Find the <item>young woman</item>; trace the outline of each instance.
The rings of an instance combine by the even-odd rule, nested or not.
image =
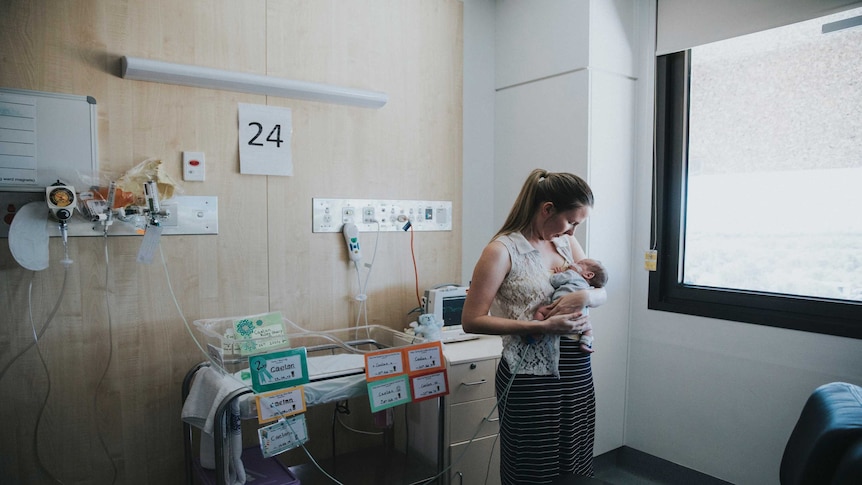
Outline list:
[[[585,332],[591,328],[588,317],[580,310],[605,303],[605,289],[593,289],[571,293],[556,300],[545,311],[547,318],[541,321],[531,321],[538,307],[546,304],[553,290],[548,277],[556,269],[587,257],[573,235],[574,229],[587,218],[594,202],[591,189],[581,178],[569,173],[551,173],[537,168],[526,180],[503,226],[484,250],[475,267],[462,315],[462,325],[466,332],[502,335],[503,351],[496,375],[496,389],[499,403],[501,456],[501,479],[503,484],[546,484],[565,474],[593,475],[592,461],[595,423],[595,400],[589,353],[583,352],[575,340],[560,339],[560,378],[553,376],[553,364],[541,350],[547,339],[559,339],[561,335]]]

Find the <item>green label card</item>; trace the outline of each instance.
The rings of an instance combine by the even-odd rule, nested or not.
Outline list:
[[[257,393],[277,390],[304,384],[309,382],[306,347],[299,348],[248,357],[252,381],[252,389]]]
[[[301,445],[309,440],[306,421],[304,413],[277,422],[269,426],[258,429],[261,450],[264,457],[268,458]]]
[[[367,385],[371,410],[375,412],[402,404],[408,403],[412,401],[408,376],[405,374],[386,379],[370,382]]]
[[[285,330],[282,315],[279,311],[271,313],[241,318],[234,321],[233,326],[235,341],[234,345],[238,347],[241,355],[247,355],[280,347],[285,347],[289,345]],[[225,339],[230,339],[228,334]]]

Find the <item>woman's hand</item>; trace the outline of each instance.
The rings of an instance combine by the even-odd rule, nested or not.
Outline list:
[[[588,316],[578,312],[567,314],[560,314],[541,321],[543,325],[543,333],[552,334],[568,334],[583,333],[592,329]]]
[[[556,315],[565,314],[580,313],[589,303],[589,296],[588,291],[577,291],[564,295],[557,299],[544,309],[546,317],[552,317]]]

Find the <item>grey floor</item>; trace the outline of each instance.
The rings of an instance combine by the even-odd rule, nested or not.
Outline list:
[[[597,479],[608,484],[615,485],[669,485],[675,482],[662,481],[658,479],[648,477],[620,467],[612,467],[595,474]]]
[[[726,482],[628,447],[622,447],[597,457],[594,462],[595,478],[573,477],[559,481],[563,485],[733,485]],[[369,457],[361,454],[357,454],[352,458],[342,457],[338,467],[328,462],[326,468],[334,473],[344,483],[350,483],[354,485],[389,485],[413,483],[421,483],[429,476],[434,475],[434,470],[424,470],[416,464],[400,459],[384,464],[378,463],[369,467]],[[290,468],[303,485],[331,484],[333,482],[321,474],[311,464]],[[380,470],[379,476],[375,476],[372,470]],[[356,470],[367,471],[357,475]],[[355,457],[360,461],[352,461]]]
[[[558,485],[733,485],[726,482],[628,447],[622,447],[597,457],[594,462],[595,478],[590,479],[583,477],[561,477]],[[368,454],[358,453],[342,456],[334,463],[324,460],[321,464],[338,478],[341,483],[349,483],[353,485],[398,485],[414,483],[423,483],[427,477],[434,475],[435,470],[423,468],[423,464],[413,463],[405,457],[388,459],[386,463],[376,461],[390,454],[380,452]],[[334,482],[322,474],[311,464],[290,467],[294,475],[303,485],[328,485]],[[364,470],[357,475],[356,470]]]
[[[729,483],[639,451],[628,447],[622,447],[595,458],[594,464],[596,473],[595,478],[602,482],[613,485],[730,485]]]

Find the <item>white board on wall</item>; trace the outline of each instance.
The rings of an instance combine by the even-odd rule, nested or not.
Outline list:
[[[0,190],[23,191],[38,191],[60,180],[81,190],[96,182],[98,172],[97,115],[95,99],[89,96],[0,88]]]

